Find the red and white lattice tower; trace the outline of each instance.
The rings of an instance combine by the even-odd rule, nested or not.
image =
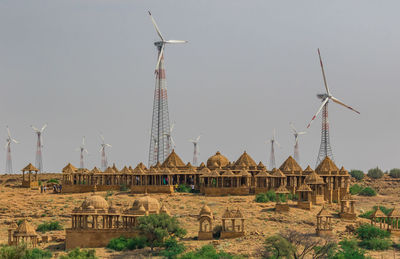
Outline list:
[[[187,41],[175,40],[165,40],[150,12],[149,14],[157,33],[161,40],[154,43],[158,52],[158,60],[156,66],[155,73],[156,81],[155,86],[153,108],[151,133],[149,153],[149,167],[159,162],[162,163],[170,153],[173,146],[171,135],[171,130],[169,117],[168,102],[164,62],[164,50],[166,44],[185,43]]]

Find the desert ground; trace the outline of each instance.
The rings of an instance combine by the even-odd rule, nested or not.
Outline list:
[[[172,215],[176,216],[188,233],[183,240],[189,251],[210,243],[229,252],[246,256],[250,258],[261,258],[264,240],[269,236],[287,229],[294,229],[311,236],[315,235],[316,220],[315,216],[322,207],[315,205],[311,211],[307,211],[295,208],[293,202],[289,214],[277,213],[273,210],[275,203],[255,203],[255,195],[241,196],[207,197],[202,195],[185,193],[176,193],[171,195],[161,194],[150,195],[159,200],[161,204],[165,204]],[[31,190],[19,187],[22,175],[1,175],[0,180],[0,244],[7,244],[7,230],[10,224],[24,218],[28,219],[35,227],[44,222],[57,220],[61,222],[64,228],[69,228],[71,224],[70,213],[73,208],[80,205],[85,198],[92,193],[70,194],[54,194],[50,191],[42,194],[37,190]],[[246,220],[245,224],[246,236],[241,238],[215,241],[195,241],[199,226],[197,217],[203,204],[207,204],[213,212],[215,217],[214,226],[221,223],[221,216],[226,208],[240,208]],[[355,196],[357,214],[369,210],[375,205],[382,205],[388,207],[400,206],[400,182],[387,177],[377,180],[372,180],[367,178],[361,183],[378,189],[379,195],[372,197]],[[126,252],[117,252],[102,248],[97,248],[96,255],[100,258],[147,258],[149,253],[148,249]],[[50,243],[40,244],[40,247],[50,249],[56,257],[64,251],[65,232],[62,230],[45,233],[50,237]],[[115,192],[106,198],[117,208],[126,208],[132,205],[134,199],[142,195],[134,195],[127,192]],[[340,220],[336,215],[333,219],[333,227],[335,235],[335,239],[339,240],[349,235],[346,231],[346,226],[355,223]],[[371,252],[368,254],[374,258],[400,258],[400,252],[391,250],[383,252]],[[44,181],[54,178],[60,179],[61,174],[41,174],[39,179]],[[339,211],[338,204],[327,205],[328,209],[334,213]],[[96,194],[106,197],[107,192],[97,192]],[[359,218],[358,222],[368,222],[368,220]],[[393,237],[394,242],[400,242],[397,238]]]

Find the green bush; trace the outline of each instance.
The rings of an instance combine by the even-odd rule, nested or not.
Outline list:
[[[256,195],[255,200],[256,202],[260,203],[264,203],[269,202],[269,200],[266,194],[267,193],[260,193]]]
[[[175,191],[182,193],[191,193],[192,189],[191,191],[191,187],[185,184],[180,184],[176,189]]]
[[[177,258],[177,256],[185,251],[185,246],[181,243],[179,243],[174,237],[170,237],[172,238],[167,239],[164,244],[163,246],[164,248],[165,249],[160,252],[160,255],[164,256],[164,257],[169,259],[173,259]]]
[[[53,179],[55,178],[48,180],[47,183],[52,183],[59,184],[59,180],[57,179]]]
[[[126,238],[121,236],[122,237],[111,239],[107,246],[107,248],[118,251],[139,249],[143,248],[147,246],[147,239],[144,237],[139,236],[139,237],[130,238]]]
[[[59,259],[97,259],[97,257],[95,255],[95,250],[93,249],[87,250],[83,249],[81,250],[78,248],[76,248],[68,253],[67,255],[60,256]]]
[[[384,174],[382,170],[377,167],[375,168],[373,168],[369,170],[367,174],[370,178],[377,179],[382,178]]]
[[[295,254],[295,252],[296,248],[285,238],[280,235],[275,235],[268,237],[265,241],[265,254],[267,258],[271,259],[288,258],[292,258],[293,254]]]
[[[36,230],[40,232],[44,233],[48,231],[59,230],[63,230],[63,228],[59,221],[55,221],[53,222],[45,222],[39,225]]]
[[[371,257],[365,257],[365,252],[364,250],[359,248],[356,240],[352,239],[350,240],[346,239],[339,242],[340,248],[334,255],[327,257],[330,259],[366,259]]]
[[[155,246],[161,246],[166,239],[172,236],[178,237],[182,237],[186,234],[186,230],[180,227],[178,220],[174,217],[169,216],[168,214],[163,213],[161,214],[151,214],[148,216],[143,216],[138,218],[138,224],[137,229],[140,231],[141,235],[146,237],[151,248],[152,251]]]
[[[364,248],[370,250],[386,250],[390,248],[392,244],[392,242],[390,239],[386,238],[371,238],[373,239],[363,240],[361,241],[359,245]]]
[[[288,199],[290,200],[297,201],[299,197],[298,198],[298,194],[294,194],[290,193],[288,195]]]
[[[364,177],[365,175],[363,171],[359,170],[351,170],[349,173],[351,176],[359,181],[361,181]]]
[[[206,245],[194,251],[185,254],[178,258],[183,259],[211,259],[238,259],[243,257],[232,255],[223,251],[216,251],[216,249],[211,245]]]
[[[356,230],[357,237],[361,239],[362,240],[369,240],[377,238],[381,239],[388,238],[390,235],[391,234],[387,231],[371,225],[369,224],[364,224],[359,227]]]
[[[51,258],[52,256],[51,252],[50,252],[46,250],[42,250],[37,248],[31,249],[27,249],[26,245],[22,244],[21,244],[17,246],[0,246],[0,258],[3,259],[44,259]]]
[[[363,187],[357,184],[355,184],[350,187],[350,192],[352,195],[356,195],[360,193],[363,189]]]
[[[125,250],[127,248],[128,240],[124,237],[120,236],[122,237],[111,239],[109,242],[107,246],[107,248],[114,250],[119,251]]]
[[[389,175],[393,178],[400,178],[400,169],[398,168],[394,168],[390,170]]]
[[[377,206],[373,206],[373,209],[364,213],[359,215],[359,217],[369,219],[371,218],[371,216],[377,208]],[[380,210],[386,215],[387,215],[394,209],[387,208],[383,206],[379,206]]]
[[[367,187],[363,189],[359,192],[359,195],[366,196],[376,196],[377,194],[377,192],[373,189],[371,187]]]

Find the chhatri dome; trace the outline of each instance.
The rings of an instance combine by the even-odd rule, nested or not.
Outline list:
[[[132,208],[133,211],[140,210],[142,206],[147,213],[151,214],[158,214],[160,210],[160,205],[157,199],[151,197],[147,195],[142,197],[141,197],[134,201]]]
[[[210,168],[224,167],[228,165],[229,164],[229,160],[218,151],[215,155],[210,157],[207,161],[207,167]]]
[[[98,195],[91,195],[84,200],[81,206],[82,209],[90,209],[105,210],[109,208],[109,204],[108,203],[104,198]]]

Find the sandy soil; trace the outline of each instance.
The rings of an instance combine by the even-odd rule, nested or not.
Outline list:
[[[176,216],[188,233],[183,241],[190,251],[205,244],[212,243],[218,247],[232,253],[244,255],[253,258],[260,258],[263,248],[263,242],[268,236],[291,228],[311,235],[315,234],[315,216],[322,207],[317,206],[311,211],[306,211],[295,208],[293,203],[288,214],[277,213],[273,211],[274,203],[254,203],[254,195],[244,196],[206,197],[201,195],[185,194],[179,194],[165,195],[157,194],[152,196],[166,205],[171,214]],[[42,194],[38,191],[18,188],[21,176],[0,176],[0,226],[0,243],[7,243],[7,227],[13,222],[26,218],[35,226],[45,221],[56,220],[60,221],[65,229],[71,226],[70,213],[73,208],[80,205],[84,199],[90,193],[78,194],[58,194],[48,193]],[[240,208],[246,219],[245,224],[246,236],[241,238],[227,240],[209,241],[200,241],[196,240],[199,225],[197,219],[198,214],[203,204],[207,204],[213,212],[215,217],[214,226],[221,224],[221,216],[226,208]],[[399,204],[400,197],[399,195],[400,183],[389,183],[391,191],[385,189],[386,181],[382,180],[380,184],[367,182],[362,184],[374,185],[375,188],[383,190],[384,195],[379,195],[375,197],[362,197],[356,196],[357,201],[356,206],[358,213],[370,210],[372,206],[379,204],[389,207]],[[100,258],[148,258],[149,253],[148,249],[126,252],[115,252],[102,248],[95,251]],[[46,233],[52,241],[46,244],[41,247],[50,249],[57,255],[64,250],[65,231],[54,231]],[[142,196],[119,192],[115,192],[107,198],[116,208],[124,209],[131,205],[136,198]],[[336,216],[333,220],[335,238],[340,239],[348,235],[345,231],[346,226],[353,223],[340,220]],[[369,254],[374,258],[394,258],[393,249],[383,253],[375,252]],[[60,174],[40,176],[43,179],[60,178]],[[339,207],[336,203],[328,207],[332,212],[339,211]],[[106,196],[106,192],[97,192],[98,195]],[[368,222],[362,218],[357,221]],[[397,258],[400,258],[400,253],[396,253]]]

